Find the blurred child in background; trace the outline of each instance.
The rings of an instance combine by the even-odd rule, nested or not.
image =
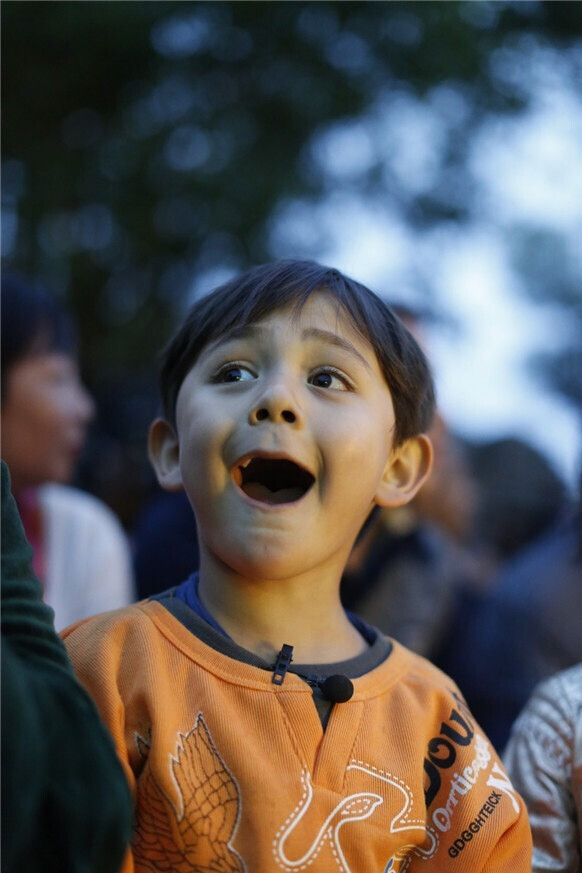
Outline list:
[[[16,277],[2,277],[2,387],[1,394],[2,456],[10,468],[14,493],[27,537],[34,550],[34,569],[43,585],[45,602],[54,609],[57,631],[81,618],[131,603],[134,596],[129,548],[125,535],[115,515],[95,497],[69,486],[86,439],[87,427],[95,412],[93,401],[80,381],[75,335],[71,321],[53,297],[32,283]]]

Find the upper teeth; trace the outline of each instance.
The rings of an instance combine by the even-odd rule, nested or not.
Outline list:
[[[245,469],[250,463],[251,462],[251,458],[249,458],[245,461],[244,461],[239,465],[241,469]]]

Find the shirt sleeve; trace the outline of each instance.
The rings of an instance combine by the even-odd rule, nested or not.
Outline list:
[[[528,807],[534,843],[533,868],[534,873],[550,870],[565,873],[582,869],[581,844],[577,809],[572,787],[572,762],[575,724],[579,715],[574,710],[560,676],[540,684],[534,693],[515,725],[505,753],[505,762],[514,784],[523,797]]]
[[[8,873],[25,870],[57,869],[62,873],[114,873],[120,867],[130,837],[132,812],[130,794],[111,739],[98,714],[96,708],[74,676],[65,648],[55,631],[52,610],[42,602],[41,587],[31,568],[32,551],[26,540],[15,502],[11,496],[8,469],[2,462],[2,795],[2,843],[3,867]]]

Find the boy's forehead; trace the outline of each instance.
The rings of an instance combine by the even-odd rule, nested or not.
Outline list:
[[[356,354],[367,364],[366,357],[374,354],[372,344],[355,323],[343,304],[324,292],[316,292],[304,301],[291,301],[255,316],[251,316],[246,322],[230,325],[215,334],[200,351],[206,354],[216,348],[238,340],[259,341],[279,327],[285,330],[298,331],[303,340],[313,340],[334,345]],[[354,344],[365,347],[364,353],[356,351]]]

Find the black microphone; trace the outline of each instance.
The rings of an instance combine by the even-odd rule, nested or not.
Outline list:
[[[320,679],[317,683],[325,699],[333,703],[344,703],[351,699],[354,693],[354,687],[352,682],[347,676],[340,674],[334,674],[324,679]]]

